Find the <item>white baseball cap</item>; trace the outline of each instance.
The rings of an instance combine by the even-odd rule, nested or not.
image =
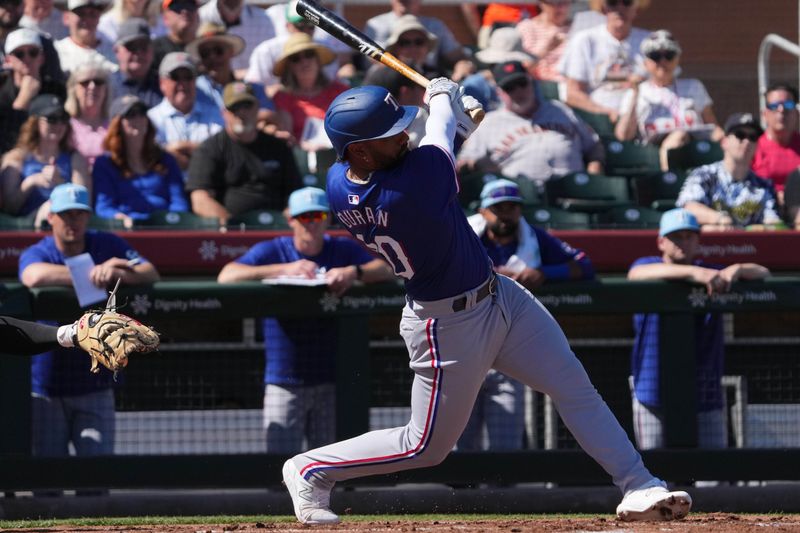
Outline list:
[[[11,54],[13,51],[22,46],[35,46],[41,49],[42,45],[41,39],[37,31],[27,28],[21,28],[11,32],[7,37],[5,43],[4,48],[5,54]]]
[[[91,6],[99,8],[102,10],[104,10],[111,6],[109,0],[68,0],[67,5],[69,11],[73,11],[81,7],[87,6]]]

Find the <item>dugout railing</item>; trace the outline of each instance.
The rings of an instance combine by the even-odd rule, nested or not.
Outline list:
[[[734,314],[787,312],[796,322],[800,305],[800,277],[778,277],[766,280],[735,285],[730,295],[707,297],[703,288],[677,282],[629,282],[620,278],[544,287],[536,295],[556,316],[571,315],[591,317],[647,311],[661,313],[661,350],[670,356],[661,358],[662,394],[667,410],[667,448],[642,453],[649,467],[663,479],[679,482],[701,479],[730,480],[800,480],[800,448],[696,450],[695,395],[685,393],[694,390],[694,314],[714,311]],[[337,357],[337,433],[342,439],[369,429],[370,319],[381,315],[398,318],[404,298],[401,286],[393,284],[355,288],[339,299],[318,288],[269,286],[258,283],[222,285],[209,281],[168,281],[145,287],[123,289],[117,300],[130,302],[132,312],[146,322],[212,320],[219,317],[248,318],[269,315],[301,317],[316,316],[336,317],[339,329]],[[0,362],[0,427],[4,428],[0,443],[0,490],[30,490],[40,488],[79,488],[260,487],[279,483],[279,467],[286,456],[267,454],[112,456],[89,458],[36,458],[30,456],[30,360],[24,357],[1,357]],[[357,480],[359,484],[406,482],[438,482],[456,485],[489,482],[609,483],[608,476],[580,450],[532,450],[502,453],[454,453],[438,468],[411,471],[392,476]],[[73,291],[63,288],[28,289],[11,283],[0,291],[0,313],[29,318],[70,321],[80,312]],[[191,350],[186,350],[187,365],[191,365]]]

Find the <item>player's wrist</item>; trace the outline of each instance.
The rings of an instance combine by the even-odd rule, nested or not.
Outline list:
[[[74,347],[76,344],[77,330],[76,323],[72,323],[72,324],[60,326],[57,331],[57,340],[59,344],[63,347],[67,348]]]

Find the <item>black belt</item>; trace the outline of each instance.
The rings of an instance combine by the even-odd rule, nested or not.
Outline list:
[[[494,274],[493,276],[478,289],[475,300],[475,304],[477,304],[493,292],[495,278]],[[466,309],[467,301],[467,296],[463,296],[453,300],[452,307],[453,312],[459,312]]]

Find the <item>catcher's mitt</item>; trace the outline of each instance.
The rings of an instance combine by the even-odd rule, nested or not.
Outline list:
[[[74,344],[87,352],[92,360],[91,372],[95,373],[99,371],[98,363],[115,372],[127,365],[129,355],[134,352],[149,352],[157,349],[160,341],[157,333],[149,327],[130,317],[110,310],[86,312],[77,322]]]

